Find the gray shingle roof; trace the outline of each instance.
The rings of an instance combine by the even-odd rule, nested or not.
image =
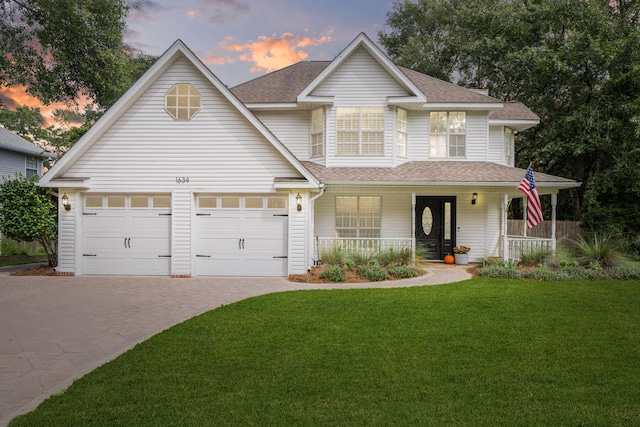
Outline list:
[[[326,184],[335,183],[377,183],[381,185],[394,183],[421,184],[457,184],[474,183],[478,185],[485,185],[511,183],[519,183],[527,172],[523,169],[510,167],[490,162],[462,161],[426,161],[408,162],[394,168],[342,167],[327,167],[311,162],[301,162],[319,181]],[[542,173],[535,172],[535,178],[538,185],[550,185],[556,187],[569,188],[578,185],[576,181]]]
[[[8,150],[37,156],[41,156],[45,153],[43,149],[19,136],[1,127],[0,128],[0,148]]]
[[[332,62],[330,61],[303,61],[231,88],[231,90],[244,104],[296,103],[298,95]],[[397,67],[426,95],[428,103],[502,103],[500,100],[424,74],[402,67]],[[509,102],[504,104],[504,108],[492,113],[491,119],[514,120],[538,120],[538,116],[521,103]]]

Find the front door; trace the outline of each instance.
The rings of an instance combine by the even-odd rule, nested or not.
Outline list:
[[[416,242],[418,246],[425,247],[429,253],[429,258],[438,260],[442,260],[447,253],[452,253],[455,242],[455,207],[456,197],[436,197],[418,196],[416,199],[416,210],[415,214],[416,222]]]

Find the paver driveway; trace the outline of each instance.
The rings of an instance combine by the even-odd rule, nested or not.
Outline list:
[[[208,310],[254,296],[287,290],[340,288],[413,286],[446,283],[464,280],[470,277],[464,268],[443,265],[430,269],[428,275],[413,279],[365,284],[338,284],[316,285],[290,282],[283,278],[201,278],[181,279],[141,277],[48,277],[10,276],[0,273],[0,426],[5,426],[13,417],[32,410],[47,397],[68,387],[71,382],[162,330]]]

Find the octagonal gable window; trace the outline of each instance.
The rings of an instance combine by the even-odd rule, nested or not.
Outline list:
[[[201,101],[201,94],[190,84],[183,83],[181,84],[176,84],[166,93],[165,102],[166,111],[176,120],[188,120],[195,116],[200,109]]]

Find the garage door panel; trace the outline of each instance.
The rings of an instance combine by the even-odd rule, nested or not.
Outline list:
[[[110,256],[106,255],[99,255],[95,256],[83,256],[83,272],[91,272],[88,274],[109,275],[122,275],[126,274],[126,261],[124,257],[115,255]]]
[[[124,215],[112,216],[106,216],[88,215],[84,217],[84,231],[90,233],[90,235],[110,235],[117,231],[124,230],[126,227],[126,219]]]
[[[170,271],[171,257],[144,257],[132,256],[130,259],[130,267],[132,274],[139,275],[156,275],[158,271]]]
[[[123,251],[126,247],[126,242],[124,237],[94,237],[86,236],[84,240],[84,246],[85,252],[90,251]]]
[[[139,233],[150,232],[154,233],[160,231],[165,231],[170,225],[170,217],[164,216],[154,215],[156,216],[151,216],[131,217],[131,231],[135,234]]]
[[[240,272],[240,260],[236,257],[231,258],[227,257],[211,258],[197,257],[195,263],[196,263],[195,268],[199,275],[233,276],[241,275]]]
[[[197,214],[194,233],[195,252],[194,275],[233,276],[286,276],[287,272],[288,218],[285,211],[243,209],[231,211],[202,210]]]
[[[129,249],[133,251],[149,251],[159,255],[170,254],[170,242],[167,238],[159,237],[133,237],[128,241]]]

